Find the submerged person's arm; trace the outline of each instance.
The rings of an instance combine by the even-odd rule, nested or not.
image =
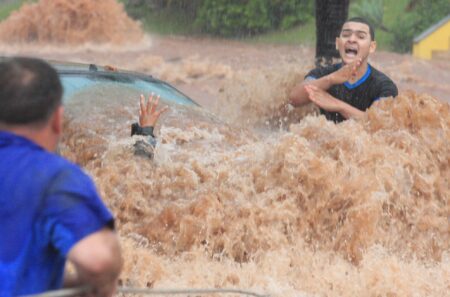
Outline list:
[[[154,127],[152,126],[148,126],[142,127],[138,124],[140,123],[133,123],[131,127],[131,136],[136,135],[147,136],[146,140],[147,140],[148,143],[154,147],[155,146],[156,146],[157,141],[155,136],[153,132],[154,132]]]
[[[154,128],[161,114],[168,110],[168,107],[166,106],[161,109],[157,110],[159,102],[160,96],[157,96],[154,100],[154,93],[148,99],[146,103],[144,95],[140,95],[139,123],[132,124],[131,131],[131,135],[138,135],[147,136],[147,142],[153,146],[157,145],[156,144],[156,138],[154,134]]]

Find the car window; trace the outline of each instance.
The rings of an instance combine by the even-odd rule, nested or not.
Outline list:
[[[95,89],[99,89],[106,90],[110,87],[114,87],[114,89],[122,88],[127,89],[134,89],[138,95],[139,94],[149,95],[153,93],[160,95],[163,100],[183,105],[192,106],[198,106],[198,104],[169,85],[163,82],[156,80],[145,80],[140,78],[127,75],[108,74],[96,73],[60,73],[60,77],[64,88],[64,102],[67,103],[73,99],[77,94],[81,92],[85,93],[86,90],[91,90],[95,93]]]
[[[143,93],[146,97],[153,92],[161,96],[160,106],[169,106],[169,111],[164,116],[164,122],[170,125],[186,127],[195,122],[221,123],[217,117],[168,84],[147,76],[133,75],[117,73],[77,71],[58,71],[64,88],[64,102],[66,114],[72,119],[86,123],[99,123],[108,122],[111,129],[102,133],[106,135],[110,132],[114,134],[129,124],[130,116],[137,117],[139,97]]]

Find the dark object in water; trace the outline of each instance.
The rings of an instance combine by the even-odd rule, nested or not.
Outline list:
[[[136,135],[150,136],[154,138],[155,138],[154,134],[153,133],[154,127],[150,126],[146,127],[142,127],[137,123],[133,123],[131,126],[131,136]]]
[[[134,155],[137,156],[146,157],[152,159],[154,154],[154,146],[148,142],[143,140],[137,140],[133,146],[134,146]]]

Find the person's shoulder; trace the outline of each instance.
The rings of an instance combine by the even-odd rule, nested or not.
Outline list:
[[[378,90],[380,98],[381,97],[389,97],[391,96],[396,97],[398,94],[398,90],[397,86],[392,79],[382,72],[372,66],[371,67],[371,73],[374,83],[375,81],[374,87]]]
[[[6,139],[5,142],[9,143],[8,150],[8,153],[15,158],[10,157],[12,163],[19,158],[30,173],[39,172],[39,175],[52,177],[56,173],[62,170],[67,170],[83,174],[82,170],[79,166],[56,153],[48,151],[41,146],[30,140],[19,135],[3,131],[0,131],[0,142],[2,137]]]
[[[47,151],[45,150],[41,150],[43,151],[36,152],[35,158],[39,158],[41,162],[46,162],[51,166],[57,168],[71,168],[75,170],[80,167],[62,156],[56,153]]]
[[[319,78],[334,72],[340,68],[341,66],[341,64],[331,64],[333,65],[321,66],[317,67],[311,70],[305,77],[315,78]]]
[[[342,65],[341,63],[337,63],[337,64],[326,65],[324,66],[320,66],[316,68],[314,69],[316,69],[323,72],[328,72],[330,73],[335,71],[342,67]]]
[[[76,171],[78,170],[78,166],[61,156],[55,153],[50,152],[38,146],[34,146],[36,147],[27,150],[27,162],[30,171],[36,171],[41,172],[50,178],[59,172],[63,170],[69,170]]]
[[[55,153],[45,151],[41,153],[40,162],[47,164],[47,168],[51,168],[53,173],[52,175],[54,180],[59,182],[63,181],[64,184],[72,183],[80,185],[90,183],[90,178],[84,171],[81,167],[69,160]]]
[[[389,82],[394,83],[392,79],[384,73],[377,69],[371,65],[370,64],[372,76],[375,80],[382,82]]]
[[[340,63],[335,63],[337,64],[326,65],[317,67],[314,69],[318,69],[324,71],[334,71],[340,68],[343,65]]]

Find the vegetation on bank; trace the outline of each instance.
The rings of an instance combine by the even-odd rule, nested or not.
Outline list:
[[[161,34],[190,35],[205,35],[226,38],[239,38],[245,41],[253,42],[298,44],[315,45],[315,37],[314,0],[249,0],[245,1],[235,0],[117,0],[123,3],[129,15],[141,21],[145,30],[151,32]],[[413,38],[450,13],[450,0],[397,0],[393,1],[383,0],[350,0],[349,16],[363,16],[369,19],[376,27],[376,39],[380,49],[401,52],[411,52]],[[0,20],[4,19],[13,11],[17,9],[25,2],[34,2],[38,0],[5,0],[0,3]]]
[[[228,38],[244,38],[275,30],[285,30],[300,24],[304,24],[313,18],[314,0],[249,0],[245,1],[235,0],[157,0],[150,1],[141,0],[121,0],[125,3],[128,13],[132,16],[142,20],[148,29],[148,22],[153,25],[158,20],[164,23],[173,22],[182,24],[182,33],[199,34],[206,34]],[[170,29],[175,29],[177,26],[169,25],[168,28],[162,28],[164,34]],[[156,25],[157,29],[166,26]]]
[[[123,0],[130,15],[143,21],[145,28],[150,31],[165,34],[205,34],[222,37],[240,38],[254,42],[260,42],[302,44],[315,45],[315,35],[314,0],[251,0],[245,1],[229,0]],[[349,16],[363,16],[369,19],[376,27],[376,37],[379,48],[399,52],[411,52],[413,38],[450,13],[450,0],[397,0],[393,1],[383,0],[350,0]]]
[[[385,0],[361,0],[359,1],[351,1],[350,12],[350,16],[360,15],[367,18],[376,26],[376,39],[381,48],[398,52],[411,52],[414,37],[418,35],[434,24],[438,22],[446,16],[450,14],[450,0],[397,0],[393,1]]]

